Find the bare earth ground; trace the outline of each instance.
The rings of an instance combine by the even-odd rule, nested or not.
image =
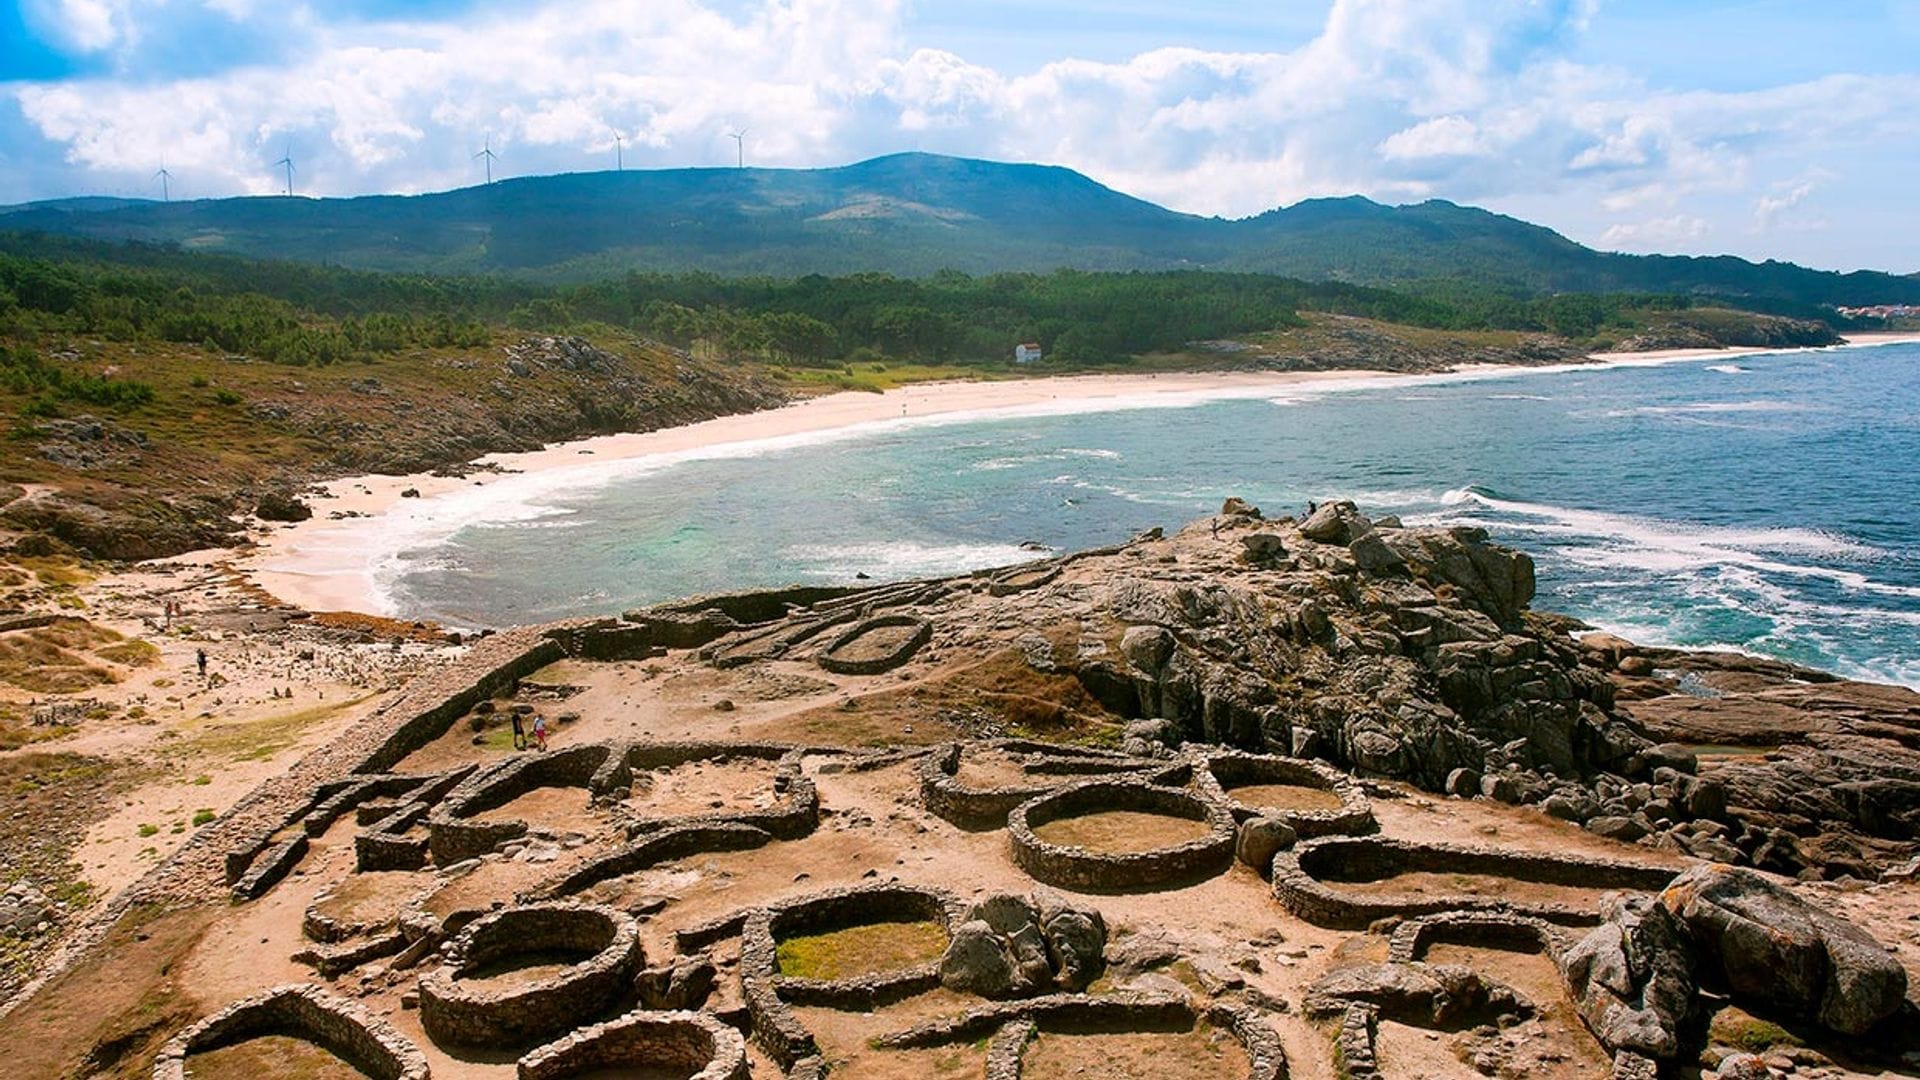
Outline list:
[[[37,651],[22,669],[0,668],[0,779],[0,887],[21,879],[65,904],[44,932],[21,939],[0,932],[0,997],[12,991],[32,965],[8,957],[45,958],[52,943],[249,792],[368,713],[409,676],[458,651],[405,628],[375,636],[361,628],[387,629],[374,619],[295,618],[211,560],[180,560],[102,576],[71,561],[39,560],[12,596],[67,616],[53,641],[69,643],[56,657]],[[47,631],[0,631],[0,656],[48,643]],[[49,670],[84,674],[84,684],[67,693],[49,694],[43,680]],[[196,666],[201,650],[209,659],[204,679]],[[169,622],[163,611],[169,601],[181,612]]]
[[[625,907],[640,897],[665,905],[641,924],[648,957],[669,956],[673,931],[757,903],[875,877],[935,885],[972,897],[1036,888],[1008,859],[1004,833],[962,831],[923,810],[913,761],[868,772],[822,771],[823,758],[807,759],[824,804],[822,825],[813,835],[754,851],[697,855],[605,884],[593,896]],[[1251,870],[1237,868],[1188,888],[1097,898],[1118,942],[1140,935],[1169,942],[1203,969],[1234,961],[1233,976],[1292,1008],[1271,1015],[1296,1077],[1332,1077],[1330,1031],[1298,1017],[1303,988],[1333,965],[1380,959],[1385,939],[1316,928],[1283,912]],[[351,872],[353,823],[344,820],[322,837],[294,875],[258,902],[189,917],[172,937],[159,983],[136,956],[125,961],[129,986],[149,998],[165,986],[169,1017],[195,1016],[270,985],[315,979],[311,971],[287,958],[304,945],[299,924],[308,905],[332,889],[326,908],[360,913],[378,905],[432,885],[431,871],[356,880]],[[1385,834],[1419,840],[1472,840],[1525,850],[1576,851],[1657,861],[1667,857],[1604,840],[1531,809],[1437,798],[1399,785],[1376,785],[1375,807]],[[1244,1052],[1204,1026],[1188,1032],[1041,1036],[1029,1051],[1030,1076],[1243,1076]],[[810,1007],[798,1009],[841,1076],[899,1078],[979,1076],[983,1046],[880,1053],[867,1040],[929,1018],[955,1015],[978,1001],[942,990],[862,1014]],[[582,716],[557,734],[556,745],[632,731],[637,724],[666,737],[720,737],[848,692],[834,679],[802,698],[740,703],[734,712],[716,712],[699,689],[692,700],[649,690],[644,722],[607,681],[635,665],[603,665],[571,672],[592,688],[567,700]],[[1540,957],[1438,945],[1428,959],[1490,970],[1541,1007],[1515,1074],[1573,1079],[1606,1075],[1598,1049],[1572,1019],[1550,967]],[[332,983],[335,991],[358,998],[427,1050],[436,1077],[446,1080],[506,1080],[511,1061],[454,1057],[437,1049],[402,1000],[414,975],[374,965]],[[1390,1075],[1472,1076],[1473,1032],[1434,1032],[1386,1023],[1379,1048]],[[493,857],[433,895],[431,909],[452,910],[506,897],[586,854],[564,851],[551,864]],[[1881,931],[1920,909],[1910,891],[1874,886],[1820,898]],[[92,1044],[78,1014],[52,1015],[85,981],[37,998],[17,1019],[28,1033],[52,1029],[72,1051]],[[759,782],[758,769],[729,765],[661,773],[723,794]],[[1204,988],[1209,975],[1184,961],[1110,986]],[[527,806],[584,815],[585,793],[544,788],[520,801]],[[458,725],[462,751],[447,743],[435,753],[494,761],[515,751],[474,743]],[[640,685],[699,687],[701,681],[667,675],[694,662],[676,653]],[[106,1075],[137,1076],[145,1060],[132,1053]],[[1910,965],[1920,954],[1920,934],[1908,928],[1901,952]],[[779,1075],[757,1054],[756,1078]],[[1079,825],[1123,815],[1100,813],[1066,823]]]
[[[7,1015],[14,1069],[26,1077],[145,1077],[157,1048],[192,1020],[274,985],[318,982],[385,1019],[425,1051],[437,1080],[505,1080],[515,1074],[512,1055],[448,1052],[425,1034],[412,998],[421,970],[377,960],[329,981],[292,957],[310,946],[301,927],[308,908],[369,918],[421,896],[438,915],[501,903],[619,842],[618,817],[760,807],[770,792],[767,763],[737,759],[664,769],[638,779],[626,808],[592,809],[583,789],[541,788],[487,814],[583,836],[572,846],[541,841],[490,855],[460,878],[425,870],[355,875],[352,814],[319,835],[293,873],[258,900],[233,905],[216,888],[129,910],[97,948]],[[7,753],[12,763],[56,747],[130,778],[121,789],[85,772],[34,789],[108,794],[78,833],[74,873],[104,896],[194,834],[170,831],[178,810],[222,809],[379,705],[392,684],[455,650],[422,642],[399,646],[283,622],[263,631],[226,630],[253,601],[214,568],[156,569],[143,587],[82,585],[73,592],[92,621],[159,650],[152,665],[107,667],[116,680],[90,690],[111,708],[50,739]],[[877,676],[833,676],[800,655],[719,672],[685,649],[645,661],[557,664],[531,675],[474,727],[464,719],[397,767],[415,774],[515,758],[503,717],[522,704],[555,719],[554,748],[606,740],[787,740],[832,746],[917,745],[966,735],[1011,733],[1101,743],[1113,725],[1055,679],[1006,662],[1015,628],[988,620],[937,639],[897,671]],[[694,855],[598,885],[587,897],[638,913],[648,964],[673,957],[676,930],[832,886],[889,880],[940,887],[965,898],[1049,892],[1013,864],[1004,830],[961,830],[925,809],[915,759],[852,772],[837,755],[809,753],[803,767],[819,789],[822,820],[811,834],[751,851]],[[1168,962],[1110,970],[1094,990],[1139,989],[1251,1000],[1285,1045],[1291,1077],[1333,1078],[1332,1029],[1300,1015],[1305,988],[1334,967],[1382,960],[1384,933],[1327,930],[1287,914],[1255,871],[1241,865],[1184,887],[1071,898],[1103,913],[1115,953],[1163,951]],[[1435,1031],[1383,1023],[1379,1054],[1389,1076],[1478,1076],[1477,1056],[1505,1052],[1504,1076],[1603,1077],[1607,1065],[1539,956],[1438,945],[1428,959],[1471,966],[1514,986],[1541,1014],[1510,1031]],[[1683,856],[1610,841],[1531,808],[1434,796],[1399,783],[1366,782],[1383,836],[1686,866]],[[984,1044],[895,1052],[874,1049],[872,1038],[981,1004],[979,1000],[940,989],[863,1012],[797,1007],[837,1075],[898,1080],[981,1075]],[[1198,1080],[1245,1075],[1244,1051],[1204,1024],[1191,1031],[1040,1036],[1028,1051],[1029,1076],[1136,1075]],[[1911,884],[1794,883],[1796,893],[1860,923],[1920,975],[1920,893]],[[1198,835],[1198,823],[1111,810],[1041,827],[1108,850],[1164,844]],[[887,968],[928,954],[869,926],[815,941],[812,960],[847,970]],[[1028,779],[1007,755],[967,754],[962,776],[971,784]],[[711,954],[721,973],[710,1009],[738,1004],[737,944],[725,940]],[[143,621],[165,589],[182,587],[194,606],[170,633]],[[1801,1075],[1875,1075],[1847,1068],[1843,1047],[1826,1045]],[[1547,887],[1490,877],[1467,885],[1523,898]],[[130,853],[116,831],[129,822],[157,825]],[[190,665],[195,648],[207,648],[214,678],[202,683]],[[780,1073],[755,1049],[754,1077]],[[1449,873],[1425,884],[1455,890],[1464,884]],[[1257,793],[1263,798],[1310,799],[1291,789]]]

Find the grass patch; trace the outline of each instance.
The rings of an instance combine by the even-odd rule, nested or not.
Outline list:
[[[1161,814],[1135,811],[1117,810],[1091,813],[1048,822],[1034,828],[1035,835],[1049,843],[1100,852],[1125,853],[1153,850],[1183,843],[1205,836],[1208,830],[1206,823]]]
[[[323,1047],[307,1041],[285,1036],[260,1036],[191,1057],[188,1064],[192,1080],[360,1080],[363,1074],[347,1062]]]
[[[93,650],[94,655],[110,662],[130,667],[142,667],[149,666],[157,661],[160,655],[160,649],[149,642],[138,639],[132,639]]]
[[[878,922],[817,935],[793,937],[777,944],[778,968],[781,974],[807,978],[838,980],[915,966],[937,959],[945,949],[948,939],[946,931],[934,922]]]
[[[836,391],[847,390],[879,393],[917,383],[955,380],[988,381],[1034,374],[990,366],[967,366],[888,361],[849,362],[838,367],[820,368],[779,368],[774,370],[775,377],[796,387]]]
[[[195,828],[212,822],[217,817],[216,812],[209,808],[202,808],[196,810],[191,819],[191,823]]]
[[[8,1075],[30,1077],[101,1077],[113,1080],[144,1080],[151,1073],[153,1056],[165,1041],[206,1011],[174,974],[209,925],[223,914],[225,906],[209,906],[167,913],[147,906],[131,910],[80,963],[57,978],[9,1015]]]
[[[323,704],[251,721],[214,724],[191,734],[170,745],[168,753],[179,758],[212,758],[229,762],[267,760],[289,748],[311,727],[346,712],[372,696],[368,694],[339,702]]]
[[[1712,1041],[1735,1047],[1746,1052],[1761,1054],[1776,1047],[1795,1047],[1804,1045],[1802,1041],[1780,1025],[1755,1017],[1741,1009],[1729,1006],[1716,1014],[1710,1025],[1710,1036]]]

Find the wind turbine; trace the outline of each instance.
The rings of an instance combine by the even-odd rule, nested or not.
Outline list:
[[[490,148],[490,135],[486,139],[485,147],[482,151],[472,156],[478,159],[484,159],[486,168],[486,183],[490,185],[493,181],[491,177],[491,166],[497,156]]]
[[[616,171],[623,171],[624,167],[623,160],[623,136],[617,131],[614,132],[616,143]]]
[[[290,197],[293,193],[293,179],[294,165],[290,155],[290,143],[282,158],[274,163],[275,166],[284,166],[286,174],[286,195]]]
[[[737,159],[737,168],[744,168],[744,138],[748,133],[748,129],[743,129],[737,132],[729,133],[729,137],[736,141]]]
[[[169,183],[171,175],[170,171],[163,165],[154,176],[161,180],[163,189],[163,201],[170,202],[170,194]]]

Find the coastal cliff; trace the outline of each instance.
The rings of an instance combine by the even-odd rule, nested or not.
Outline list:
[[[213,365],[193,356],[151,357],[138,373],[155,379],[166,407],[150,406],[138,416],[17,419],[13,445],[25,456],[14,471],[44,483],[0,491],[0,543],[11,531],[31,556],[64,547],[81,555],[110,560],[142,560],[235,543],[240,537],[236,516],[257,512],[262,519],[296,520],[307,512],[296,496],[309,483],[346,475],[471,470],[475,458],[602,434],[663,429],[776,406],[790,399],[764,372],[700,359],[662,345],[637,340],[606,348],[579,337],[530,336],[492,349],[447,350],[370,370],[352,367],[289,368],[234,359]]]

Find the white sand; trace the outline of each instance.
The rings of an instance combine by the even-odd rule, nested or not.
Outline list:
[[[1309,384],[1367,385],[1383,380],[1480,378],[1591,366],[1523,367],[1483,365],[1437,375],[1391,375],[1365,371],[1091,375],[990,382],[946,382],[915,385],[882,394],[843,391],[758,413],[730,416],[661,431],[598,437],[550,446],[536,452],[489,455],[479,462],[507,471],[456,478],[425,475],[349,477],[323,485],[331,498],[316,500],[313,520],[254,533],[259,546],[233,560],[233,566],[283,602],[314,611],[344,610],[390,615],[378,584],[381,567],[400,550],[440,540],[469,523],[528,513],[527,501],[545,492],[591,484],[693,457],[741,455],[882,426],[961,420],[988,415],[1095,411],[1239,396],[1257,396]],[[1712,358],[1724,360],[1781,350],[1738,348],[1595,355],[1590,361],[1617,366],[1641,366]],[[1920,334],[1859,334],[1848,340],[1853,347],[1920,341]],[[343,511],[364,516],[332,521],[328,515]],[[418,489],[419,499],[401,497],[407,489]]]

